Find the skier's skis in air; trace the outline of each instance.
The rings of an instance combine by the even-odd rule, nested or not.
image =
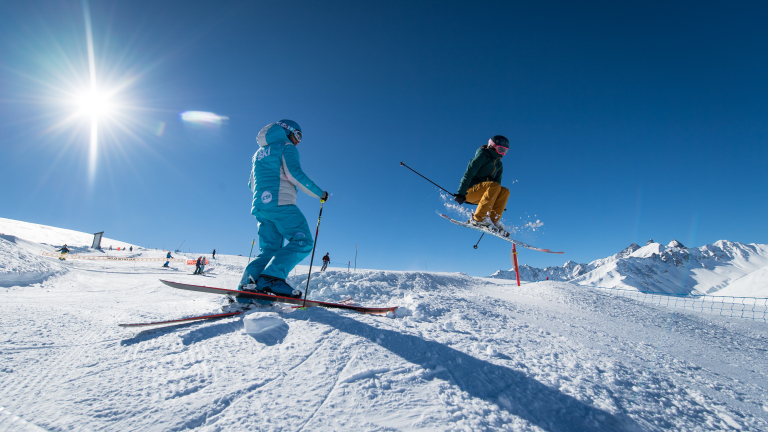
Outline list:
[[[507,235],[503,235],[498,232],[488,228],[483,228],[475,226],[470,223],[462,222],[455,220],[446,215],[442,214],[440,215],[453,223],[457,225],[465,227],[479,231],[497,237],[521,247],[533,250],[538,251],[555,254],[562,254],[565,252],[554,252],[549,249],[539,248],[532,246],[514,239],[510,238],[508,234]]]

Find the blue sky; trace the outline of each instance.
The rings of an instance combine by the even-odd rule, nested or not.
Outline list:
[[[720,240],[768,243],[766,189],[768,114],[768,28],[763,24],[768,7],[764,2],[496,2],[328,1],[306,2],[94,2],[90,4],[96,76],[101,89],[119,87],[116,118],[100,120],[95,174],[89,175],[90,120],[80,117],[61,123],[75,111],[71,96],[90,84],[83,3],[63,2],[6,2],[0,5],[0,188],[0,216],[94,233],[152,247],[189,249],[247,255],[258,226],[250,214],[250,192],[246,185],[257,132],[265,125],[286,117],[301,123],[305,140],[299,145],[304,171],[321,187],[334,194],[325,206],[316,259],[329,251],[334,264],[352,260],[359,244],[358,266],[369,268],[466,272],[478,276],[511,267],[508,243],[488,237],[474,250],[478,236],[438,217],[446,210],[435,187],[398,165],[403,161],[453,192],[470,158],[495,133],[511,140],[502,184],[512,190],[504,220],[515,225],[541,219],[543,228],[514,234],[520,241],[567,252],[561,256],[521,250],[520,262],[536,266],[561,265],[567,260],[586,262],[618,252],[632,242],[679,240],[692,247]],[[179,113],[192,110],[213,112],[229,118],[220,128],[198,129],[180,121]],[[298,202],[314,232],[320,202],[301,195]]]

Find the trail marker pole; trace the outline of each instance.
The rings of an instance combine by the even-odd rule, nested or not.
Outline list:
[[[246,265],[251,262],[250,261],[250,260],[253,248],[255,243],[255,239],[253,240],[252,241],[252,246],[250,251],[249,254],[248,260]]]
[[[520,279],[519,272],[517,254],[516,247],[513,243],[512,253],[512,257],[516,275],[517,283],[518,288],[520,285]]]

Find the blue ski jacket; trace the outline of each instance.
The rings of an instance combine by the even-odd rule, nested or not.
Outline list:
[[[249,186],[253,193],[252,209],[251,213],[255,215],[258,210],[279,206],[296,204],[297,189],[300,189],[311,197],[320,198],[324,192],[301,170],[299,154],[295,145],[291,142],[283,128],[274,122],[264,127],[257,136],[257,142],[260,147],[252,158],[252,168]]]

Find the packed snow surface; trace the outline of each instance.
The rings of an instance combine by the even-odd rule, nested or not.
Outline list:
[[[170,288],[158,282],[160,278],[233,289],[246,262],[242,257],[218,256],[206,276],[193,276],[187,265],[163,270],[160,262],[133,263],[44,260],[68,270],[41,282],[0,288],[0,430],[231,431],[256,430],[466,430],[567,431],[768,430],[768,324],[653,306],[564,282],[536,282],[518,287],[511,281],[445,273],[331,269],[311,277],[309,298],[326,301],[350,300],[365,306],[399,306],[393,319],[338,310],[265,307],[236,317],[153,328],[121,328],[117,324],[167,320],[219,312],[230,307],[222,296]],[[299,267],[287,282],[298,288],[305,285],[307,267]],[[15,242],[0,251],[2,261],[22,248]],[[157,256],[159,251],[142,251],[135,256]]]

